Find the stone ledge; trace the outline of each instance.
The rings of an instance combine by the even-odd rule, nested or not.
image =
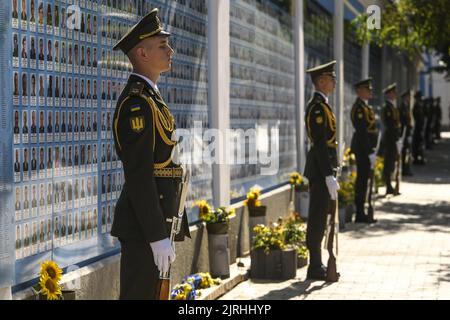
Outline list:
[[[210,288],[201,290],[201,296],[196,299],[199,300],[215,300],[226,293],[230,291],[241,282],[245,281],[249,278],[250,256],[240,259],[241,262],[244,263],[244,267],[238,267],[237,263],[230,265],[230,278],[222,280],[221,284],[214,286]]]

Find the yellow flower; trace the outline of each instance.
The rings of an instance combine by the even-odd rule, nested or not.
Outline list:
[[[41,275],[46,275],[52,280],[57,283],[61,280],[62,275],[62,271],[55,262],[47,260],[41,264]]]
[[[39,283],[41,290],[42,291],[40,291],[42,295],[46,296],[47,300],[59,300],[61,295],[62,295],[61,289],[58,283],[51,278],[48,274],[42,274],[40,278],[40,282]]]

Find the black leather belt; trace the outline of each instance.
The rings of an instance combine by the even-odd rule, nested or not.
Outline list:
[[[175,167],[177,168],[170,168],[154,169],[154,176],[158,178],[182,178],[183,174],[183,168],[179,167]]]

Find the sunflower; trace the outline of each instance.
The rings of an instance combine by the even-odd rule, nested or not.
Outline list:
[[[55,262],[46,260],[48,261],[44,261],[41,265],[41,275],[46,275],[52,280],[57,283],[61,280],[62,275],[62,271]]]
[[[62,294],[61,289],[58,283],[53,280],[46,274],[42,274],[40,278],[40,280],[39,284],[41,289],[40,291],[42,295],[46,296],[47,300],[59,300]]]

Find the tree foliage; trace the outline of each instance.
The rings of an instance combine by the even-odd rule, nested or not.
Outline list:
[[[351,22],[356,28],[356,32],[359,42],[364,43],[374,43],[379,46],[386,45],[407,53],[411,56],[424,52],[436,52],[445,64],[435,70],[440,72],[445,71],[450,77],[450,0],[398,0],[389,3],[382,9],[381,16],[381,28],[370,30],[367,26],[368,13],[363,13],[356,18]]]

